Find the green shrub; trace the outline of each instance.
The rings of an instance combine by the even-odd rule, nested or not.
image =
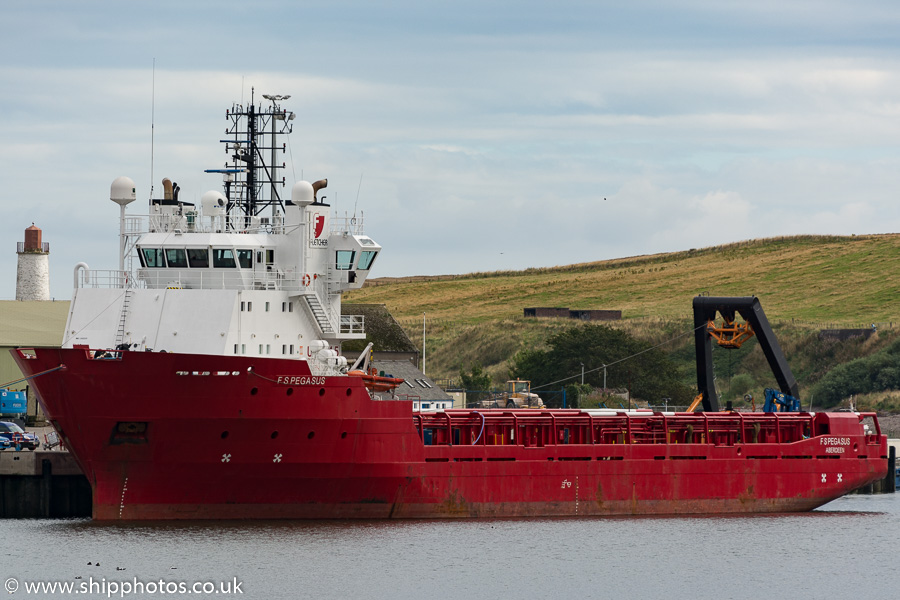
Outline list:
[[[753,388],[756,384],[756,382],[752,375],[745,373],[740,373],[731,378],[728,394],[734,398],[741,398]]]
[[[583,364],[585,384],[602,389],[605,380],[607,388],[627,388],[634,397],[656,403],[666,396],[676,404],[687,404],[692,396],[690,388],[682,383],[678,369],[665,353],[623,331],[604,325],[587,324],[573,327],[555,334],[547,340],[548,350],[530,349],[522,350],[512,358],[510,372],[513,377],[531,380],[534,388],[558,388],[578,380]]]
[[[814,387],[812,392],[817,404],[825,408],[835,406],[849,396],[896,389],[900,388],[900,340],[877,353],[841,364],[829,371]]]

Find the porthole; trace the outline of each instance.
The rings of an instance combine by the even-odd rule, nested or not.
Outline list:
[[[291,387],[287,388],[286,393],[287,396],[291,396],[292,395],[294,391],[293,388],[289,388]]]
[[[319,396],[324,396],[325,394],[325,388],[320,388],[318,394],[319,392]]]
[[[345,439],[347,437],[347,433],[346,431],[341,433],[341,439]]]
[[[275,439],[278,437],[279,433],[277,430],[271,433],[271,439]]]
[[[314,431],[310,431],[308,435],[308,439],[313,439],[315,435],[315,433]]]
[[[255,387],[251,389],[250,392],[251,395],[256,395],[258,392],[258,388]]]
[[[352,389],[351,388],[347,388],[346,392],[346,396],[350,397],[352,393]]]
[[[226,430],[221,433],[221,439],[225,439],[229,436],[229,432]]]

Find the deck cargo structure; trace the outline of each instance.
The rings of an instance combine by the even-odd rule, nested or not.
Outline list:
[[[15,348],[14,357],[33,385],[46,414],[65,441],[92,486],[95,520],[309,518],[400,518],[784,512],[810,510],[886,475],[887,444],[874,415],[862,413],[662,413],[600,410],[482,409],[414,413],[412,402],[372,384],[339,354],[343,340],[364,338],[363,319],[341,314],[341,292],[363,284],[382,247],[362,232],[362,217],[335,218],[321,195],[327,181],[294,183],[289,199],[281,197],[277,136],[289,133],[292,113],[281,108],[282,96],[268,96],[269,105],[234,106],[225,114],[233,126],[225,143],[233,163],[215,171],[225,179],[225,192],[204,193],[200,209],[179,200],[177,184],[166,183],[163,198],[150,199],[148,216],[125,214],[137,194],[127,177],[114,180],[110,198],[121,206],[119,270],[96,271],[81,263],[75,267],[75,287],[62,348]]]

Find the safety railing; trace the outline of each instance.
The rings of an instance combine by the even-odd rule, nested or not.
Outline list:
[[[772,444],[785,445],[822,437],[829,439],[836,437],[828,433],[829,415],[805,413],[659,413],[637,414],[571,410],[465,410],[453,409],[433,415],[424,415],[415,419],[419,435],[427,445],[468,445],[482,433],[480,445],[514,445],[535,446],[558,445],[695,445],[728,446]],[[864,436],[867,445],[880,443],[880,430],[875,414],[860,412],[858,431],[851,435]],[[874,433],[866,431],[861,423],[864,418],[873,422]],[[846,440],[850,437],[843,434],[837,439]]]
[[[268,217],[237,215],[219,215],[205,216],[196,210],[184,208],[180,214],[176,213],[133,215],[126,216],[125,231],[127,235],[137,235],[156,232],[239,233],[253,234],[258,233],[285,234],[291,230],[285,225],[283,216]],[[364,235],[364,216],[361,212],[359,215],[332,216],[330,220],[330,233],[360,235]]]
[[[17,242],[17,253],[21,254],[23,253],[30,252],[39,253],[37,252],[45,253],[49,253],[50,249],[50,245],[49,242],[42,242],[40,248],[30,249],[26,249],[25,242]]]
[[[333,215],[330,220],[330,230],[332,234],[339,234],[348,233],[352,235],[364,235],[364,216],[361,212],[359,216],[355,215],[351,216],[346,214],[342,216]]]
[[[299,292],[305,292],[311,289],[304,282],[302,276],[294,274],[289,275],[273,272],[240,271],[232,269],[163,269],[141,268],[133,272],[125,270],[99,270],[79,269],[76,275],[76,286],[86,288],[212,289],[270,289]]]
[[[345,334],[361,334],[365,333],[365,319],[364,315],[341,315],[340,320],[340,333]]]

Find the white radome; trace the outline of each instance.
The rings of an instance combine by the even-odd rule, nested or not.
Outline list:
[[[128,177],[122,176],[114,180],[111,185],[110,194],[110,199],[120,205],[124,206],[136,200],[136,193],[134,181]]]

